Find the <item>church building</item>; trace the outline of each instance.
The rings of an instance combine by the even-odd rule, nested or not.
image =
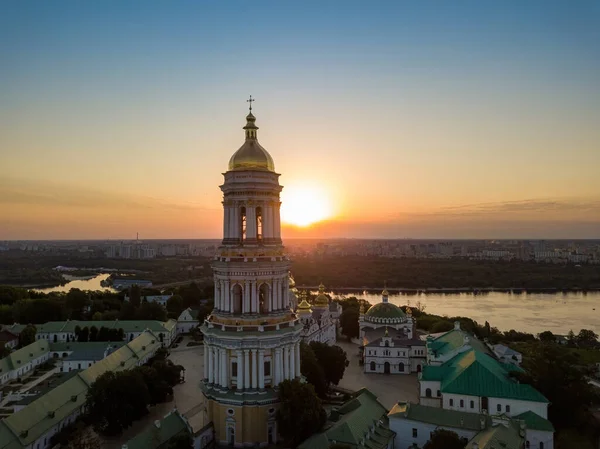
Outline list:
[[[216,443],[236,447],[262,447],[277,442],[278,385],[283,381],[300,377],[300,336],[302,325],[290,306],[289,275],[290,262],[282,244],[280,229],[280,193],[282,189],[271,156],[258,142],[256,120],[250,108],[245,129],[245,142],[231,158],[221,188],[223,195],[223,239],[212,264],[214,273],[215,295],[214,310],[201,327],[204,338],[204,378],[201,385],[207,408],[208,418],[213,422]]]
[[[322,283],[319,287],[319,294],[311,305],[304,296],[297,308],[297,312],[303,326],[301,337],[306,344],[315,341],[332,345],[336,343],[337,330],[336,321],[332,315],[332,306],[341,307],[337,303],[331,302],[325,293],[325,288]]]

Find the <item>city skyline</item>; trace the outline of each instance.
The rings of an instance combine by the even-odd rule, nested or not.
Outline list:
[[[378,10],[350,1],[343,10],[332,5],[270,3],[213,5],[178,2],[174,7],[154,2],[89,4],[33,2],[9,5],[0,21],[0,37],[11,44],[0,48],[7,70],[0,72],[0,167],[0,204],[7,213],[0,218],[0,239],[133,239],[137,231],[146,238],[218,238],[222,230],[220,175],[242,141],[248,94],[253,94],[260,142],[272,155],[282,186],[283,237],[426,238],[599,238],[600,223],[600,182],[596,172],[600,162],[600,49],[595,45],[600,27],[600,7],[594,2],[579,2],[576,7],[557,2],[462,3],[460,8],[434,1],[412,5],[382,4]],[[315,217],[324,219],[307,227],[290,225],[305,222],[298,210],[315,210],[311,197],[323,209]]]

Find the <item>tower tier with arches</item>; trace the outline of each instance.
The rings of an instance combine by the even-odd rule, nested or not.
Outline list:
[[[212,263],[215,287],[214,310],[201,327],[204,338],[204,378],[202,384],[209,419],[213,422],[216,440],[221,444],[237,447],[262,447],[277,442],[276,412],[278,408],[277,389],[282,380],[300,378],[300,336],[302,325],[292,309],[289,279],[290,262],[282,244],[280,229],[280,193],[282,189],[271,156],[258,142],[256,120],[250,109],[245,128],[245,142],[230,159],[221,189],[223,193],[223,240]]]

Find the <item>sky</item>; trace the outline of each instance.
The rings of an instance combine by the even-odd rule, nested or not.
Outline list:
[[[248,95],[252,94],[261,144],[271,153],[281,177],[285,237],[442,238],[600,238],[600,3],[596,1],[398,1],[208,2],[186,1],[22,1],[1,3],[0,9],[0,239],[97,239],[140,238],[219,238],[222,231],[221,185],[229,158],[242,144]],[[308,227],[290,226],[290,210],[329,210],[325,220]]]

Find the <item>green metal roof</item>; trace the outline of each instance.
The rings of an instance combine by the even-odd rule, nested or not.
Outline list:
[[[521,384],[509,376],[510,370],[523,371],[512,364],[502,364],[488,355],[478,351],[471,349],[454,357],[440,366],[424,366],[421,379],[425,381],[441,381],[441,392],[446,393],[460,394],[483,397],[509,398],[548,403],[549,401],[540,393],[531,386],[526,384]]]
[[[50,343],[50,352],[56,352],[60,353],[69,352],[70,354],[65,358],[60,357],[63,360],[87,360],[98,361],[103,359],[105,354],[108,349],[112,352],[127,344],[121,340],[120,342],[74,342]]]
[[[543,431],[554,432],[555,430],[551,422],[544,418],[531,411],[528,411],[512,417],[513,419],[522,420],[524,421],[528,429]]]
[[[468,333],[460,329],[453,329],[434,339],[427,342],[427,348],[438,355],[443,355],[456,350],[468,344],[474,349],[487,354],[491,354],[491,350],[484,343]],[[465,339],[469,339],[467,343],[465,341]]]
[[[375,449],[385,448],[395,433],[389,429],[386,409],[371,392],[363,388],[357,394],[354,398],[344,404],[337,410],[333,410],[323,431],[310,437],[297,447],[301,449],[327,449],[333,441],[355,448],[360,445],[361,440],[365,439],[365,446]],[[375,431],[370,434],[370,438],[365,438],[374,425]]]
[[[428,406],[407,402],[398,402],[391,410],[388,415],[389,418],[396,418],[428,423],[438,426],[450,427],[458,429],[479,430],[491,425],[491,419],[488,415],[443,409],[438,407]]]
[[[11,353],[6,357],[0,360],[0,376],[26,365],[33,360],[48,352],[49,345],[47,341],[39,340]]]
[[[366,316],[381,318],[405,318],[406,316],[405,312],[399,307],[391,303],[384,303],[382,302],[370,307],[366,313]]]
[[[157,336],[150,332],[145,332],[128,344],[123,346],[101,361],[74,376],[45,394],[37,398],[26,407],[6,418],[0,422],[0,449],[20,449],[32,443],[58,423],[84,405],[88,388],[102,373],[109,371],[120,371],[128,369],[136,365],[137,361],[154,349],[158,349],[161,345]],[[35,343],[48,343],[42,339]]]
[[[477,443],[479,449],[522,449],[524,446],[524,432],[521,433],[518,422],[508,420],[502,423],[495,423],[493,426],[481,431],[472,438],[464,449],[473,449],[473,444]]]
[[[128,449],[160,449],[166,447],[169,440],[178,435],[186,433],[191,434],[190,429],[184,420],[178,412],[174,411],[166,415],[163,419],[159,421],[159,426],[153,423],[147,427],[140,433],[126,443]]]
[[[165,332],[171,330],[176,324],[176,320],[169,320],[165,323],[154,320],[123,320],[101,321],[90,321],[69,320],[65,321],[55,321],[37,325],[37,333],[74,333],[77,326],[81,328],[95,326],[98,330],[102,327],[110,329],[123,329],[124,332],[140,332],[148,329],[154,332]]]

